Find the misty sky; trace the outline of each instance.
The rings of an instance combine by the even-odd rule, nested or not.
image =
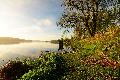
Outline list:
[[[60,17],[62,12],[60,0],[0,0],[0,37],[13,37],[29,39],[40,40],[45,40],[58,39],[62,33],[61,33],[60,29],[56,26],[56,22]]]

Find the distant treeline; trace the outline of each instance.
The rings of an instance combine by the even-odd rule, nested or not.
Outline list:
[[[32,42],[32,40],[28,40],[16,38],[8,37],[0,37],[0,44],[15,44],[23,42]]]
[[[59,41],[57,40],[51,40],[50,42],[55,44],[59,44]]]

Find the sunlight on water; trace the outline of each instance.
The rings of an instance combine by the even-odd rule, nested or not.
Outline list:
[[[10,60],[16,59],[17,57],[21,58],[26,57],[36,57],[40,55],[41,53],[41,51],[56,51],[58,49],[58,45],[57,44],[53,44],[48,42],[31,42],[29,43],[22,43],[18,44],[6,45],[0,45],[0,64],[2,64],[7,61]]]

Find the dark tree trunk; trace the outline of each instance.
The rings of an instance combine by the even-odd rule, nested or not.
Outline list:
[[[88,30],[88,31],[91,37],[92,36],[93,36],[91,29],[90,29],[88,21],[89,21],[89,14],[86,19],[85,17],[85,25]]]

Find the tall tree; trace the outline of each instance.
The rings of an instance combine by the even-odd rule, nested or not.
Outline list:
[[[118,18],[120,17],[116,17],[120,15],[119,12],[120,12],[120,8],[118,6],[118,0],[64,0],[63,3],[64,11],[61,18],[60,19],[58,23],[59,26],[63,28],[73,28],[74,32],[79,36],[86,35],[86,34],[92,36],[94,36],[97,31],[102,31],[107,27],[109,26],[107,25],[115,24],[115,21],[120,19]]]

